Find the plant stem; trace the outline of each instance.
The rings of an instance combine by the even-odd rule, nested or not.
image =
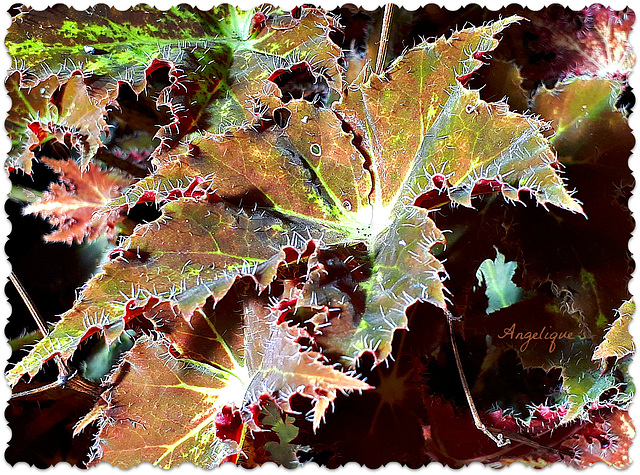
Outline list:
[[[499,448],[511,443],[510,439],[504,438],[502,433],[498,432],[495,435],[490,431],[486,427],[482,422],[472,397],[463,369],[456,342],[454,337],[453,316],[450,312],[447,312],[447,318],[449,325],[450,338],[452,344],[457,367],[463,388],[476,428],[485,434],[489,438],[496,443]]]
[[[38,393],[61,386],[60,377],[59,379],[51,383],[28,390],[12,394],[10,398],[11,399],[19,398],[28,396],[34,394]]]
[[[29,203],[34,203],[44,195],[44,193],[39,191],[16,185],[13,185],[8,195],[8,198],[19,201]]]
[[[58,378],[55,382],[36,388],[13,394],[11,398],[22,397],[37,393],[60,386],[68,385],[79,392],[83,392],[94,395],[95,391],[94,386],[89,383],[82,381],[79,377],[72,380],[77,372],[72,373],[59,354],[55,354],[54,360],[58,368]],[[16,289],[35,321],[44,338],[49,335],[49,331],[45,323],[28,294],[13,271],[9,275],[10,280]]]
[[[28,294],[26,292],[24,288],[13,271],[9,275],[10,279],[29,311],[36,323],[40,331],[44,337],[48,336],[49,332],[47,327]],[[69,369],[59,355],[55,355],[54,359],[58,367],[59,373],[65,379],[70,373]]]
[[[107,165],[124,171],[136,178],[144,178],[149,174],[147,170],[139,167],[128,161],[114,155],[115,154],[110,153],[103,148],[100,148],[96,154],[95,159],[101,161]]]
[[[386,4],[384,12],[383,21],[380,39],[376,63],[375,73],[378,75],[382,74],[383,69],[387,51],[389,35],[389,29],[393,14],[393,4]]]

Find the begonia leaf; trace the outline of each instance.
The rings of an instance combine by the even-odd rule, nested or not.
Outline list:
[[[239,459],[247,430],[257,429],[252,416],[268,396],[284,411],[293,412],[291,397],[298,395],[312,400],[311,429],[316,432],[339,391],[368,390],[372,387],[354,375],[359,362],[369,352],[374,366],[390,358],[395,331],[408,328],[407,310],[418,303],[431,303],[442,315],[449,314],[444,282],[448,269],[431,251],[446,241],[434,219],[436,207],[461,205],[473,212],[472,196],[495,194],[499,201],[521,202],[520,192],[529,191],[537,204],[559,208],[557,215],[584,220],[582,208],[566,189],[553,149],[543,134],[548,125],[537,118],[512,112],[504,102],[486,103],[466,82],[482,64],[481,57],[498,46],[497,34],[521,17],[513,16],[418,44],[377,74],[365,68],[351,84],[343,84],[340,49],[330,38],[338,22],[320,9],[302,8],[291,14],[246,12],[228,6],[208,12],[181,6],[162,13],[139,5],[128,15],[102,5],[84,13],[58,6],[50,19],[40,13],[18,15],[26,32],[41,18],[50,61],[71,63],[81,57],[101,80],[89,81],[81,74],[61,74],[60,94],[73,86],[98,98],[99,110],[75,115],[71,100],[58,102],[64,116],[79,121],[98,116],[117,100],[109,88],[126,82],[135,92],[142,92],[155,69],[168,67],[169,83],[161,92],[156,104],[169,107],[172,121],[159,129],[160,146],[153,152],[153,172],[101,208],[95,217],[130,211],[138,204],[154,203],[161,216],[138,226],[88,283],[54,329],[6,374],[12,387],[25,375],[33,376],[56,354],[68,361],[83,340],[100,331],[108,344],[132,329],[137,340],[108,379],[101,399],[78,427],[79,431],[99,421],[94,460],[129,467],[145,460],[167,468],[188,461],[205,467]],[[394,370],[381,381],[379,409],[394,398],[393,382],[409,382],[409,374]],[[25,56],[25,67],[35,67],[27,45],[19,46],[20,27],[16,26],[8,41],[10,52]],[[98,142],[82,143],[85,163]],[[588,403],[603,393],[592,391]],[[518,307],[518,302],[494,314]],[[79,28],[82,19],[91,27]]]
[[[552,165],[554,152],[545,143],[536,120],[509,112],[501,105],[484,103],[458,81],[481,65],[473,54],[490,50],[498,44],[493,36],[518,18],[513,17],[478,29],[463,30],[451,37],[418,46],[388,68],[384,77],[373,75],[366,81],[350,87],[336,112],[316,108],[302,99],[284,103],[276,95],[264,96],[261,117],[266,129],[237,128],[224,135],[198,134],[186,144],[159,155],[159,169],[149,180],[165,185],[166,199],[172,198],[164,171],[168,166],[175,175],[184,166],[181,182],[193,198],[213,189],[221,199],[251,206],[256,214],[250,219],[218,203],[210,212],[207,204],[169,203],[161,219],[140,229],[125,248],[137,265],[124,261],[111,264],[107,272],[96,277],[70,315],[88,314],[89,328],[102,328],[126,318],[122,302],[113,303],[120,291],[129,294],[133,283],[134,299],[142,289],[146,296],[164,294],[174,288],[218,278],[220,266],[265,260],[295,234],[315,236],[328,245],[362,240],[369,250],[373,275],[363,286],[367,291],[365,307],[341,353],[352,360],[368,349],[375,352],[380,361],[388,355],[394,329],[406,327],[405,307],[422,298],[444,308],[443,281],[444,268],[428,251],[444,238],[425,211],[411,204],[421,194],[440,192],[455,202],[469,205],[472,191],[478,182],[493,181],[507,198],[517,199],[517,190],[530,189],[541,203],[551,203],[578,213],[582,210],[566,191]],[[42,356],[28,359],[31,375],[42,361],[52,357],[39,346],[34,351]],[[191,236],[214,232],[229,238],[202,241]],[[288,110],[288,123],[274,123],[276,110]],[[241,234],[263,246],[247,245],[236,251]],[[259,238],[251,230],[268,231],[277,237]],[[408,121],[408,110],[422,118],[420,122]],[[59,328],[75,324],[66,316]],[[155,263],[161,274],[149,269],[147,261]],[[502,133],[483,134],[483,126]],[[246,221],[237,232],[233,220]],[[334,168],[335,158],[349,167]],[[10,373],[16,377],[24,371],[19,366]],[[409,153],[413,160],[399,160],[400,155]],[[411,97],[415,109],[402,104]],[[265,213],[276,221],[259,221]],[[373,135],[383,120],[388,126]],[[459,158],[462,148],[473,154]],[[140,192],[132,202],[138,202],[147,190]],[[413,135],[401,132],[414,125]],[[187,219],[181,205],[192,211]],[[216,250],[230,245],[234,252]],[[159,232],[146,235],[153,225]],[[459,65],[450,71],[448,61]],[[163,250],[155,259],[156,246]],[[73,345],[63,352],[69,357]],[[316,136],[308,130],[323,132]],[[187,232],[182,226],[196,228]],[[347,123],[352,132],[344,132]]]
[[[294,341],[296,331],[283,324],[276,324],[270,309],[253,296],[244,294],[244,318],[222,306],[208,315],[203,312],[195,312],[189,323],[168,304],[161,304],[145,312],[145,317],[151,319],[166,336],[163,341],[141,340],[125,356],[118,372],[111,377],[113,385],[101,399],[111,402],[102,409],[99,425],[101,429],[94,462],[104,461],[123,467],[130,467],[144,460],[165,468],[189,461],[201,466],[214,466],[240,452],[251,407],[260,404],[260,396],[266,394],[284,409],[289,409],[289,398],[297,392],[316,400],[314,425],[319,422],[327,406],[335,397],[335,390],[364,390],[369,388],[368,384],[322,363],[320,354],[300,351],[300,345]],[[143,440],[133,452],[129,441],[132,436]],[[159,398],[167,405],[160,409],[148,403]],[[184,408],[197,407],[197,415]]]
[[[618,310],[618,317],[613,323],[606,333],[602,342],[596,349],[592,357],[593,360],[600,360],[611,357],[621,358],[635,351],[635,345],[633,342],[632,337],[629,331],[629,325],[635,312],[635,303],[632,301],[626,301]]]
[[[125,355],[119,370],[113,377],[123,379],[109,396],[114,401],[101,410],[98,459],[123,468],[129,468],[147,460],[162,467],[170,467],[178,461],[190,461],[199,465],[219,464],[225,456],[234,454],[237,450],[237,442],[216,437],[216,420],[226,394],[238,390],[239,380],[232,374],[228,374],[213,367],[209,368],[175,360],[169,355],[167,342],[147,340],[138,340],[134,348]],[[153,406],[147,401],[155,401]],[[137,441],[135,445],[131,443],[133,439]]]
[[[31,10],[15,17],[5,42],[17,70],[8,86],[15,103],[23,102],[37,113],[42,107],[25,99],[32,87],[48,89],[52,80],[58,82],[63,92],[68,81],[78,82],[83,74],[89,96],[101,106],[91,111],[78,110],[73,94],[63,93],[69,104],[73,104],[73,111],[60,114],[85,128],[99,125],[103,130],[88,130],[82,148],[83,164],[92,158],[101,144],[100,131],[107,131],[103,118],[95,119],[96,112],[106,116],[106,106],[117,106],[116,95],[122,84],[127,84],[138,94],[145,90],[149,76],[160,67],[169,67],[170,84],[158,96],[157,107],[168,107],[173,118],[159,129],[157,135],[164,142],[174,143],[188,132],[203,128],[217,132],[230,125],[244,122],[251,117],[251,108],[247,104],[271,76],[300,65],[310,68],[314,77],[324,77],[331,87],[341,88],[340,50],[328,37],[338,24],[322,10],[309,9],[298,19],[282,12],[266,16],[258,10],[243,11],[227,4],[206,12],[183,4],[166,11],[143,5],[136,6],[126,12],[100,4],[82,12],[61,4],[43,11]],[[8,164],[30,170],[31,149],[38,143],[24,128],[38,124],[31,109],[28,116],[24,112],[16,122],[14,151]],[[53,90],[39,95],[45,99]]]
[[[275,253],[273,248],[287,244],[278,229],[279,220],[259,217],[252,220],[220,203],[197,202],[187,198],[169,203],[160,219],[140,227],[120,248],[111,252],[111,259],[87,285],[73,308],[64,314],[52,333],[38,343],[26,358],[7,373],[10,384],[14,384],[24,372],[34,375],[43,363],[59,353],[65,358],[70,357],[79,343],[97,330],[117,329],[109,339],[115,339],[124,328],[124,324],[158,301],[194,287],[205,279],[218,279],[219,285],[207,287],[205,295],[221,298],[233,282],[235,276],[254,269],[256,265],[266,261]]]
[[[105,233],[108,238],[115,239],[115,225],[124,218],[117,210],[110,213],[104,213],[94,219],[94,212],[101,208],[111,200],[119,196],[123,188],[128,185],[129,181],[100,170],[97,166],[92,164],[83,173],[75,162],[70,160],[61,161],[44,158],[41,160],[55,171],[60,174],[60,184],[52,184],[46,194],[37,201],[24,208],[23,214],[35,214],[48,219],[51,224],[59,227],[56,231],[43,238],[47,241],[71,243],[75,241],[81,244],[85,239],[90,242]]]
[[[598,157],[618,148],[620,140],[629,140],[625,137],[630,135],[628,121],[623,111],[617,110],[616,104],[624,87],[623,81],[613,79],[574,77],[560,82],[552,89],[540,88],[533,97],[533,111],[551,122],[554,134],[550,139],[558,153],[560,160],[564,163],[576,163],[595,162]]]
[[[50,101],[52,95],[59,85],[58,79],[52,75],[41,81],[34,79],[27,83],[20,72],[16,71],[9,75],[5,82],[5,86],[12,101],[12,106],[5,122],[5,127],[12,142],[10,156],[14,157],[15,165],[22,166],[28,174],[31,170],[31,162],[34,157],[32,150],[48,137],[41,124],[37,119],[47,117],[52,113],[53,105]],[[20,83],[31,86],[38,86],[38,88],[30,87],[20,87]]]
[[[114,100],[109,93],[97,94],[88,87],[82,73],[78,71],[64,80],[54,75],[49,75],[39,79],[29,72],[15,71],[8,78],[6,86],[12,99],[12,112],[7,119],[6,123],[13,145],[7,163],[8,167],[20,167],[30,174],[32,158],[35,158],[34,149],[52,140],[67,144],[78,154],[85,165],[102,144],[101,134],[106,133],[107,125],[105,118],[107,112],[106,107]]]

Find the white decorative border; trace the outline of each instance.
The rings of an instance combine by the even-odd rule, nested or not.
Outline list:
[[[267,2],[251,0],[230,0],[226,2],[199,0],[151,0],[145,1],[115,0],[24,0],[24,4],[40,9],[61,3],[83,10],[98,3],[105,4],[123,10],[142,3],[165,9],[177,4],[187,4],[206,10],[222,3],[230,3],[245,9],[263,3],[271,3],[288,10],[303,3],[309,3],[330,10],[342,5],[350,3],[372,10],[390,3],[377,0],[365,1],[344,1],[328,0],[306,1],[282,0]],[[492,0],[476,1],[451,0],[445,1],[432,1],[401,0],[390,2],[411,10],[427,4],[437,4],[453,10],[475,3],[496,10],[512,4],[537,9],[556,3],[578,10],[594,3],[602,3],[615,9],[622,9],[628,6],[635,10],[635,0],[589,1],[572,0],[556,2],[552,1],[528,0],[521,2]],[[0,425],[0,471],[10,470],[14,473],[36,473],[41,471],[21,462],[12,468],[3,458],[11,433],[3,419],[6,405],[1,408]],[[21,3],[14,0],[3,0],[3,10],[0,14],[0,35],[3,51],[0,55],[0,70],[3,79],[10,66],[10,61],[4,45],[4,38],[10,23],[10,17],[6,10],[14,3]],[[10,143],[3,125],[11,105],[10,100],[4,89],[0,89],[0,149],[5,157],[10,149]],[[630,126],[635,133],[640,127],[640,74],[638,63],[630,75],[629,81],[638,100],[630,117]],[[636,10],[637,19],[629,39],[640,62],[640,4]],[[0,212],[0,240],[3,252],[10,227],[4,207],[4,200],[0,200],[2,204]],[[636,228],[629,243],[629,247],[636,261],[636,266],[640,268],[640,239]],[[433,462],[419,471],[430,474],[458,474],[458,472]],[[629,164],[636,182],[640,184],[640,157],[637,144]],[[11,270],[5,255],[0,261],[0,282],[2,294]],[[71,468],[67,463],[60,463],[54,467],[47,469],[47,473],[88,473],[80,468]],[[496,470],[475,462],[470,466],[462,469],[461,475],[493,472]],[[335,471],[310,464],[296,470],[302,471],[304,475],[331,474]],[[414,471],[395,462],[379,469],[386,475],[404,472],[410,474]],[[574,469],[558,463],[544,469],[544,474],[572,474]],[[639,228],[640,197],[635,189],[629,205]],[[369,473],[369,469],[352,462],[337,470],[342,473]],[[3,321],[11,314],[11,307],[5,298],[0,298],[0,327],[4,329]],[[9,345],[3,340],[0,344],[0,367],[3,373],[5,364],[11,354]],[[257,470],[259,475],[270,475],[288,471],[270,463]],[[630,293],[640,301],[640,280],[637,269],[630,284]],[[118,469],[104,463],[89,470],[89,474],[111,474]],[[500,471],[508,470],[508,474],[533,473],[533,469],[519,463]],[[630,411],[637,431],[640,431],[640,407],[634,399]],[[640,464],[640,442],[637,437],[630,449],[630,459]],[[630,368],[636,384],[640,385],[640,365],[636,356]],[[245,470],[228,464],[215,469],[215,474],[229,475],[232,471]],[[145,464],[133,469],[138,473],[161,473],[161,469]],[[0,179],[0,196],[7,196],[10,189],[9,180],[2,175]],[[637,312],[630,328],[638,343],[640,312]],[[7,402],[11,393],[4,380],[0,385],[0,400]],[[185,463],[169,472],[190,473],[196,469],[193,465]],[[600,470],[616,471],[614,468],[605,468],[604,464],[598,464],[587,471]],[[5,339],[3,330],[0,340]],[[634,133],[639,143],[640,137]]]

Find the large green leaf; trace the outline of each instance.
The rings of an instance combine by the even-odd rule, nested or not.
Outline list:
[[[140,4],[124,12],[101,4],[82,12],[60,4],[45,10],[30,10],[15,17],[6,38],[6,45],[17,72],[12,75],[8,88],[14,103],[10,124],[14,145],[8,164],[30,171],[32,155],[28,152],[39,142],[27,130],[34,129],[45,100],[72,78],[80,77],[87,89],[86,95],[100,106],[88,111],[80,108],[70,125],[83,129],[100,126],[82,136],[87,143],[80,155],[85,164],[102,144],[99,133],[107,131],[102,116],[107,115],[107,107],[117,107],[117,96],[122,84],[128,84],[138,95],[146,89],[149,76],[160,67],[168,67],[170,84],[158,95],[157,106],[170,108],[171,122],[160,127],[157,134],[165,146],[176,141],[187,133],[202,128],[219,131],[230,125],[251,120],[251,96],[260,90],[270,76],[304,64],[315,78],[323,77],[330,87],[341,88],[340,50],[328,37],[338,23],[321,10],[307,9],[299,19],[287,13],[277,12],[266,17],[257,10],[244,11],[226,4],[206,12],[183,4],[165,11]]]

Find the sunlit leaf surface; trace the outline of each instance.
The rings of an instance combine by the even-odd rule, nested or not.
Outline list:
[[[187,461],[206,468],[227,461],[251,465],[268,458],[288,467],[298,464],[299,440],[314,434],[329,438],[342,428],[323,430],[335,403],[364,401],[367,409],[349,419],[358,457],[372,449],[359,446],[358,417],[370,416],[367,436],[379,447],[389,442],[375,437],[373,429],[408,423],[406,435],[392,427],[394,451],[407,438],[417,460],[424,456],[458,467],[472,461],[550,463],[569,453],[558,448],[572,437],[592,455],[598,453],[588,432],[619,422],[634,390],[625,370],[631,348],[624,332],[627,310],[616,315],[608,306],[625,300],[617,271],[627,263],[614,249],[610,271],[600,272],[601,254],[587,252],[586,232],[598,243],[605,237],[591,223],[624,216],[607,210],[599,196],[584,196],[585,208],[566,187],[595,171],[614,178],[625,171],[617,151],[628,146],[626,116],[614,108],[623,83],[612,79],[568,79],[551,91],[542,88],[533,99],[535,115],[512,112],[506,102],[486,102],[468,81],[499,43],[500,32],[523,18],[512,16],[423,41],[388,63],[379,75],[367,67],[345,77],[344,52],[335,42],[340,22],[330,14],[313,8],[244,11],[225,5],[207,12],[181,5],[165,12],[140,5],[127,12],[100,6],[81,12],[59,5],[44,12],[30,11],[17,15],[6,39],[10,55],[19,60],[7,83],[14,106],[6,123],[14,143],[9,164],[30,171],[31,161],[54,141],[67,147],[87,171],[57,164],[63,182],[91,178],[98,172],[91,162],[104,144],[111,154],[129,138],[109,135],[109,124],[120,124],[119,103],[131,107],[124,93],[153,94],[156,109],[167,111],[167,121],[149,126],[157,111],[144,119],[143,133],[130,139],[148,148],[154,128],[157,147],[136,152],[149,161],[150,173],[138,168],[140,179],[121,192],[110,182],[97,184],[95,200],[81,188],[54,198],[57,207],[72,199],[101,228],[64,235],[81,240],[142,205],[156,206],[160,217],[138,225],[116,248],[55,327],[6,373],[12,387],[26,375],[33,377],[57,354],[67,361],[97,332],[109,348],[125,331],[136,340],[102,384],[102,395],[75,432],[97,431],[91,459],[129,468],[143,461],[167,468]],[[471,391],[480,403],[503,405],[499,410],[480,409],[493,428],[514,434],[514,446],[501,452],[486,438],[467,449],[460,434],[475,431],[471,419],[443,394],[431,372],[457,378],[444,322],[447,315],[457,316],[473,361]],[[508,386],[506,367],[524,369],[517,384],[543,385],[552,400],[531,402],[523,389]],[[594,126],[627,137],[604,149],[599,134],[582,140]],[[525,436],[552,447],[537,458]],[[258,452],[259,431],[268,428],[274,435]],[[600,456],[609,464],[625,466],[617,452]],[[524,95],[517,74],[510,70],[513,93]],[[324,441],[318,446],[337,451],[345,441]],[[408,337],[410,328],[429,329],[422,337]],[[306,422],[292,415],[305,403]],[[628,227],[626,221],[615,238],[623,243]],[[607,357],[616,355],[621,361],[606,367]],[[505,413],[529,404],[528,413]],[[373,459],[386,463],[391,455],[381,453]],[[29,211],[43,214],[44,200]],[[444,420],[462,420],[456,431]],[[595,412],[603,418],[580,425]],[[565,177],[552,142],[567,168]],[[571,152],[579,144],[584,156]]]

